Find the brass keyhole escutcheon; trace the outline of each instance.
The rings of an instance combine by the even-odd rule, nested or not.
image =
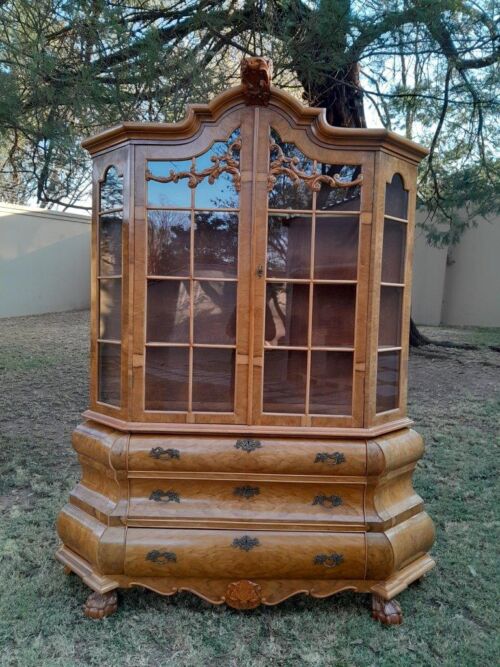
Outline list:
[[[264,274],[264,270],[262,265],[259,264],[256,271],[256,274],[258,278],[262,278]]]

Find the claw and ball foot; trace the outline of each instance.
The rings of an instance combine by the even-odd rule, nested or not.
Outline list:
[[[395,600],[385,600],[376,594],[372,594],[372,618],[379,621],[384,624],[389,625],[398,625],[402,623],[402,612],[399,603]]]
[[[95,592],[91,593],[87,599],[83,607],[84,615],[89,618],[96,619],[102,619],[116,612],[118,604],[117,592],[115,590],[102,594]]]

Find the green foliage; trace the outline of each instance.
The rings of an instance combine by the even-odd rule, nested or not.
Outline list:
[[[481,219],[487,222],[492,215],[500,211],[500,164],[497,160],[482,164],[466,167],[455,173],[448,173],[446,161],[440,165],[436,177],[437,185],[433,188],[434,180],[421,185],[421,194],[429,196],[425,203],[429,212],[422,225],[429,243],[437,247],[448,246],[457,244],[465,230],[478,225]]]
[[[498,211],[498,200],[490,194],[499,186],[494,147],[499,138],[495,120],[498,107],[498,38],[495,21],[495,0],[290,0],[168,0],[37,0],[8,0],[0,5],[0,188],[2,198],[21,203],[35,198],[41,205],[72,204],[89,196],[89,161],[79,145],[83,137],[123,120],[174,121],[183,117],[187,103],[207,99],[237,80],[239,61],[243,54],[273,56],[276,83],[312,104],[327,107],[327,118],[334,124],[353,126],[364,125],[363,102],[378,115],[383,125],[431,147],[431,156],[423,165],[420,178],[421,202],[432,212],[424,226],[430,242],[440,244],[456,243],[464,229],[473,224],[471,214],[488,215]]]

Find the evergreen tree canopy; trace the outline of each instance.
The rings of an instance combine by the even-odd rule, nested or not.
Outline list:
[[[498,163],[493,150],[499,134],[495,122],[499,49],[495,0],[35,0],[0,0],[0,198],[23,204],[34,199],[42,206],[76,206],[89,195],[89,162],[79,143],[85,136],[124,120],[172,121],[181,119],[189,102],[204,101],[237,80],[242,55],[261,55],[274,58],[274,82],[313,105],[326,107],[329,123],[349,127],[366,126],[365,108],[371,110],[384,126],[430,146],[431,152],[420,173],[421,200],[432,212],[424,226],[431,243],[455,243],[476,214],[485,215],[498,210]],[[458,210],[468,209],[470,216],[456,216]]]

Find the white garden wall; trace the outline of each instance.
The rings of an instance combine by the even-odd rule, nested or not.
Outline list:
[[[90,217],[54,211],[0,203],[0,318],[89,308],[90,292]]]
[[[412,314],[417,324],[467,326],[500,327],[500,219],[498,216],[489,221],[479,218],[477,226],[466,231],[458,245],[449,249],[435,249],[427,244],[421,231],[416,231],[412,296]],[[424,219],[425,212],[417,211],[417,222]]]

